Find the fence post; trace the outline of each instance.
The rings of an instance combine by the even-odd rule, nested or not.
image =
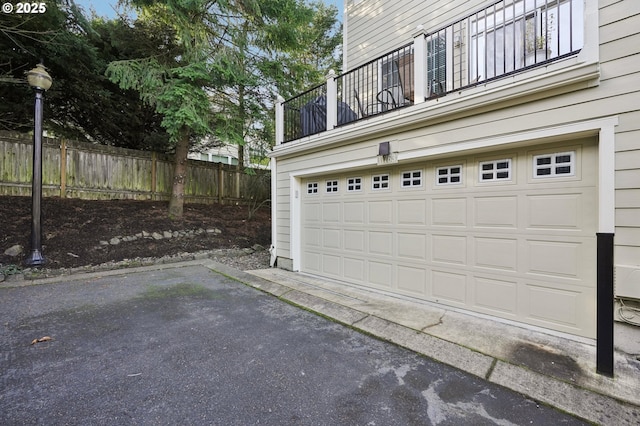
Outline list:
[[[414,85],[415,89],[414,104],[425,102],[427,91],[427,60],[426,37],[426,33],[424,27],[419,24],[413,34],[414,40]]]
[[[326,130],[328,131],[333,129],[338,125],[337,118],[337,85],[336,78],[337,76],[334,70],[330,70],[326,77],[327,81],[326,86],[327,95],[326,103],[327,101],[326,111],[327,115],[326,120]]]
[[[151,156],[151,162],[152,160],[151,169],[151,185],[150,189],[151,193],[151,198],[152,200],[156,200],[156,193],[157,169],[156,171],[157,163],[157,155],[155,151],[152,151]]]
[[[66,140],[61,138],[60,151],[60,198],[66,198],[66,166],[67,162],[66,159],[67,153]]]
[[[223,165],[220,161],[218,164],[218,203],[222,205],[223,203],[224,205],[224,198],[223,194],[224,188],[224,180]]]
[[[285,101],[283,97],[277,94],[277,98],[275,106],[275,120],[276,118],[275,125],[276,129],[275,130],[275,144],[278,145],[282,144],[284,140],[284,105],[283,105]]]

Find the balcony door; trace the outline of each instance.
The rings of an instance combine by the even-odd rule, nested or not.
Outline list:
[[[380,80],[380,85],[377,97],[380,107],[382,111],[399,107],[413,103],[414,97],[414,55],[413,48],[411,47],[396,52],[381,62],[380,72],[382,77]]]

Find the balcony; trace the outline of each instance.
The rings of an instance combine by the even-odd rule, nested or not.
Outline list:
[[[502,0],[433,32],[417,31],[412,42],[341,75],[329,74],[326,82],[290,99],[277,103],[277,125],[276,144],[286,143],[355,122],[434,100],[519,73],[544,66],[579,53],[584,44],[583,0]]]

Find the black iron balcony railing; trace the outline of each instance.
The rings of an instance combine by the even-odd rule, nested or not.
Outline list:
[[[284,141],[286,142],[325,131],[327,130],[326,109],[327,96],[326,98],[327,84],[322,84],[311,89],[284,102]]]
[[[443,28],[429,33],[419,32],[410,43],[339,76],[329,75],[327,82],[280,104],[283,123],[276,123],[282,128],[276,142],[283,143],[328,130],[335,127],[433,99],[483,83],[546,64],[579,53],[584,43],[583,0],[500,0]]]
[[[347,105],[353,112],[351,116],[352,120],[365,118],[413,104],[414,96],[414,81],[415,67],[413,50],[415,46],[411,43],[382,56],[337,77],[337,84],[339,100],[338,114],[344,113]]]

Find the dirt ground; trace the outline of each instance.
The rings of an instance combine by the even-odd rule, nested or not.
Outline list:
[[[42,235],[43,253],[47,261],[46,268],[70,268],[138,258],[158,257],[216,249],[252,247],[257,244],[267,248],[271,245],[270,211],[268,207],[260,209],[249,220],[249,207],[243,206],[186,204],[183,218],[172,220],[167,216],[168,202],[123,200],[93,201],[74,199],[44,198],[42,205]],[[17,265],[24,268],[23,261],[30,251],[31,217],[31,197],[0,196],[0,265]],[[5,251],[17,245],[23,248],[21,255],[9,256]]]

